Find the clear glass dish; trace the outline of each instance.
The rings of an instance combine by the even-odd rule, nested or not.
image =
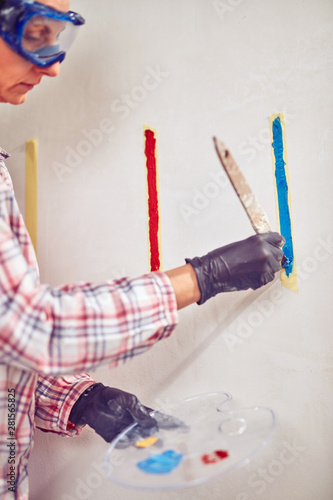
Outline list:
[[[227,404],[231,399],[230,394],[217,392],[195,396],[179,402],[169,403],[151,413],[158,421],[162,414],[169,415],[180,420],[180,425],[171,429],[160,429],[156,432],[150,432],[135,424],[129,427],[112,442],[106,456],[107,469],[110,479],[124,486],[147,489],[176,489],[200,484],[227,473],[247,463],[267,445],[272,436],[275,426],[275,417],[271,408],[255,407],[228,411]]]

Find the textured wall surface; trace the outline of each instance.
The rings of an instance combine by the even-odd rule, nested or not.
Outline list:
[[[126,275],[135,276],[148,271],[148,253],[143,128],[145,122],[157,129],[160,178],[163,260],[163,269],[180,266],[185,259],[252,234],[252,229],[230,185],[224,180],[211,138],[218,134],[228,145],[269,216],[273,228],[277,228],[268,116],[274,112],[285,111],[296,259],[299,272],[299,295],[281,287],[279,280],[258,291],[220,295],[201,307],[194,305],[180,313],[180,324],[173,336],[137,359],[110,372],[106,366],[93,373],[95,379],[134,393],[147,405],[212,391],[230,391],[235,407],[270,406],[277,415],[277,430],[269,446],[249,464],[211,483],[177,492],[146,492],[127,489],[107,481],[100,466],[108,446],[88,428],[79,438],[67,439],[38,432],[30,464],[31,500],[115,499],[124,500],[282,500],[331,500],[333,496],[332,468],[332,349],[333,207],[332,46],[333,6],[331,0],[218,0],[75,0],[70,7],[82,13],[87,21],[62,67],[61,75],[33,91],[24,106],[1,105],[0,142],[13,155],[7,164],[11,172],[20,206],[24,207],[24,143],[33,136],[39,141],[39,213],[38,254],[42,281],[53,285],[80,280],[100,281]]]

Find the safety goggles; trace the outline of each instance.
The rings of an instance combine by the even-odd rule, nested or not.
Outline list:
[[[27,60],[40,67],[47,67],[57,62],[63,62],[67,51],[72,44],[77,33],[78,27],[86,22],[83,17],[76,13],[72,12],[62,12],[35,1],[31,0],[0,0],[0,37],[18,54]]]

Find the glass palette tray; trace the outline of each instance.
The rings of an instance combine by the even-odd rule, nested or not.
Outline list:
[[[131,425],[112,442],[106,455],[107,471],[110,479],[124,486],[148,489],[174,489],[197,485],[227,473],[236,468],[247,463],[268,444],[275,426],[275,417],[271,408],[255,407],[228,411],[227,404],[231,399],[230,394],[217,392],[195,396],[179,402],[169,403],[151,414],[159,424],[158,431],[144,429],[136,424]],[[173,416],[169,426],[168,416]]]

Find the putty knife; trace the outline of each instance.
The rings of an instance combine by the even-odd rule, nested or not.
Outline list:
[[[218,156],[225,171],[247,214],[250,220],[252,226],[256,233],[271,232],[271,227],[267,215],[261,206],[251,189],[237,164],[230,151],[222,141],[214,137],[213,139]],[[286,261],[286,257],[282,257],[282,267]]]

